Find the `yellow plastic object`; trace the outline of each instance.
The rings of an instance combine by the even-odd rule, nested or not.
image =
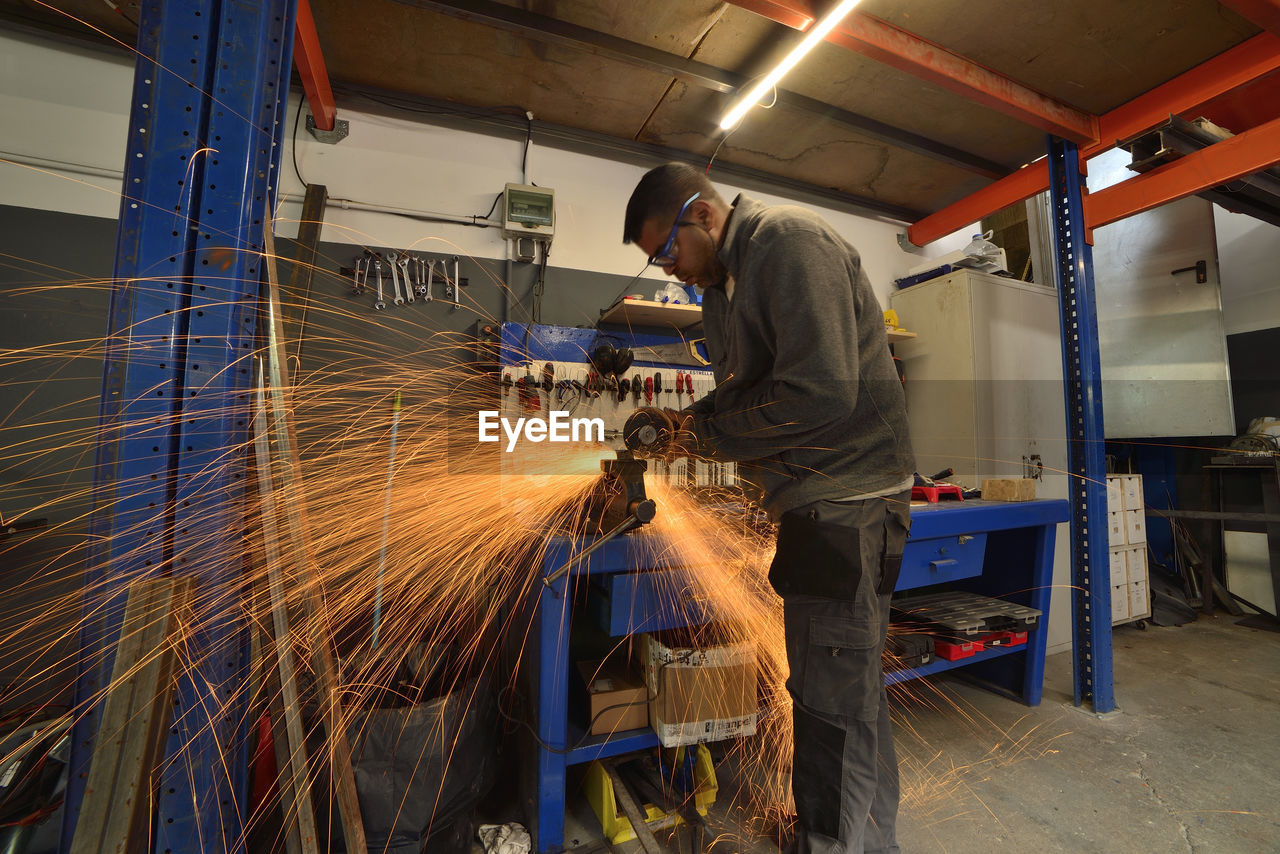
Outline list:
[[[718,784],[709,750],[704,744],[697,744],[694,760],[695,806],[700,814],[705,816],[710,805],[714,804],[718,793]],[[663,748],[664,760],[669,767],[679,767],[684,760],[686,747]]]
[[[895,310],[890,309],[883,312],[884,321],[887,328],[894,329],[901,328],[899,318]]]
[[[597,761],[589,766],[584,783],[587,798],[601,824],[605,838],[612,844],[620,844],[637,838],[630,822],[620,811],[614,794],[612,781],[601,763]],[[709,807],[716,801],[718,786],[710,753],[704,744],[696,745],[694,776],[696,787],[694,804],[699,813],[705,816]],[[646,803],[641,806],[646,816],[646,824],[654,831],[684,824],[683,818],[674,813],[668,814],[656,805]],[[667,760],[676,763],[682,761],[685,747],[665,749]]]

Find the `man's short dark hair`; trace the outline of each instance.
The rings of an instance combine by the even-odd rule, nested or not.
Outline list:
[[[623,244],[638,242],[645,222],[654,217],[674,219],[684,202],[695,193],[700,193],[700,200],[712,201],[720,199],[712,184],[703,172],[686,164],[672,162],[652,169],[642,177],[632,194],[626,208]]]

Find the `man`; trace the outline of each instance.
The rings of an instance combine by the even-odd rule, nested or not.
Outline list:
[[[637,244],[667,274],[703,289],[703,322],[717,388],[678,415],[682,438],[711,456],[740,461],[780,530],[769,581],[782,597],[795,737],[792,787],[797,811],[794,850],[840,854],[899,851],[895,835],[899,780],[880,661],[889,617],[889,596],[896,582],[909,523],[909,496],[914,466],[908,440],[904,396],[888,349],[881,310],[855,249],[818,216],[795,206],[770,207],[742,195],[727,204],[701,172],[683,164],[668,164],[649,171],[638,184],[626,209],[624,242]]]

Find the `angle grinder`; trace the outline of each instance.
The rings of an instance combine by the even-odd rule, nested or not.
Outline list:
[[[625,447],[638,457],[664,456],[673,444],[677,429],[672,419],[661,409],[654,407],[644,407],[636,410],[625,422],[622,433]]]

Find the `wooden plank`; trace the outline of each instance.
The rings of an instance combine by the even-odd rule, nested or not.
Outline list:
[[[289,285],[284,294],[285,299],[282,308],[286,349],[296,358],[300,359],[309,308],[314,277],[315,263],[328,198],[326,185],[309,184],[305,193],[296,244],[296,256],[291,272]]]
[[[194,580],[182,576],[138,580],[129,585],[129,593],[112,675],[94,745],[85,795],[71,848],[72,854],[131,854],[148,848],[156,780],[156,767],[162,757],[169,730],[180,627],[192,602]]]

